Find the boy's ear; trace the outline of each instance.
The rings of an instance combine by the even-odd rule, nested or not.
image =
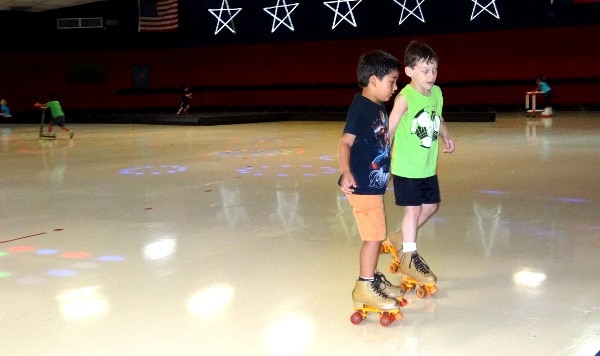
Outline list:
[[[378,79],[376,75],[375,76],[374,74],[369,77],[369,83],[372,85],[376,85],[377,83],[377,79]]]
[[[407,76],[412,78],[413,73],[413,69],[409,67],[405,67],[404,70],[405,68],[405,73]]]

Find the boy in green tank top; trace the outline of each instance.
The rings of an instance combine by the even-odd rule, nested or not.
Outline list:
[[[73,138],[74,134],[74,131],[65,126],[65,114],[59,101],[51,94],[49,94],[47,103],[38,105],[44,109],[49,108],[50,110],[51,118],[48,125],[48,133],[52,133],[53,125],[59,126],[63,130],[69,133],[69,138]]]
[[[396,97],[390,116],[390,134],[392,138],[391,167],[396,205],[404,207],[405,211],[402,223],[402,252],[399,256],[402,279],[406,284],[417,284],[427,287],[427,294],[435,293],[437,278],[417,252],[417,231],[436,211],[441,200],[437,176],[438,138],[443,140],[445,153],[452,153],[456,148],[442,117],[443,99],[441,90],[435,83],[437,75],[439,58],[433,49],[425,43],[412,40],[405,50],[404,65],[405,73],[412,81],[404,87]]]

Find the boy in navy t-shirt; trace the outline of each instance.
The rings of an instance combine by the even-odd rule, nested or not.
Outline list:
[[[376,271],[380,248],[387,235],[383,197],[389,181],[390,145],[388,114],[384,103],[389,100],[397,89],[396,82],[399,76],[400,63],[395,57],[381,50],[375,50],[361,56],[357,70],[358,83],[363,92],[356,94],[347,112],[346,122],[339,145],[339,161],[341,174],[338,183],[352,207],[362,241],[359,276],[352,294],[355,307],[370,306],[384,310],[399,309],[398,299],[402,299],[403,291],[386,280],[384,275]]]

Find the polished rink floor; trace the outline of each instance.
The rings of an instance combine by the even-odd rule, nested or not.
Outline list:
[[[337,145],[344,122],[280,122],[202,127],[142,125],[71,125],[77,133],[71,141],[60,131],[56,141],[38,140],[37,125],[2,125],[0,192],[0,354],[9,355],[593,355],[600,350],[600,167],[600,113],[594,112],[555,113],[553,128],[537,127],[536,138],[526,135],[524,114],[499,114],[496,123],[448,123],[457,145],[456,153],[440,156],[439,174],[443,201],[437,214],[419,231],[419,250],[439,278],[439,294],[422,300],[407,292],[403,319],[385,328],[371,315],[359,325],[353,325],[351,291],[357,277],[360,242],[349,205],[337,187]],[[398,228],[402,213],[394,204],[391,190],[386,197],[390,231]],[[393,283],[400,279],[386,270],[390,255],[381,255],[380,268]]]

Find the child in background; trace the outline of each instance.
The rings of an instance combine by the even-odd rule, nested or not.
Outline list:
[[[187,85],[183,85],[181,88],[181,103],[179,108],[176,114],[181,115],[182,113],[186,113],[187,111],[190,107],[189,103],[192,97],[192,93]]]
[[[0,102],[0,111],[1,111],[0,115],[1,115],[4,117],[12,117],[10,109],[7,104],[7,103],[6,99],[1,99]]]
[[[357,71],[358,83],[363,92],[356,94],[347,112],[346,122],[339,145],[339,161],[341,174],[338,183],[343,193],[345,193],[353,210],[362,242],[359,258],[360,267],[359,276],[352,294],[355,307],[371,306],[383,310],[398,309],[404,293],[399,287],[392,286],[381,272],[376,272],[381,243],[386,239],[386,223],[383,197],[389,181],[390,146],[387,110],[384,103],[389,100],[397,89],[396,82],[399,75],[400,62],[394,57],[380,49],[361,55]]]
[[[52,133],[53,125],[59,126],[63,130],[69,132],[69,138],[73,138],[74,134],[74,131],[65,126],[65,115],[63,111],[62,107],[59,101],[55,99],[52,95],[47,96],[49,97],[47,104],[42,104],[36,105],[43,109],[50,108],[51,117],[50,121],[48,125],[48,133]]]
[[[541,91],[544,96],[544,100],[545,108],[543,113],[542,111],[542,115],[546,114],[551,116],[552,112],[552,105],[551,100],[552,102],[553,91],[549,84],[548,83],[545,77],[541,77],[536,80],[537,86],[536,91]]]

